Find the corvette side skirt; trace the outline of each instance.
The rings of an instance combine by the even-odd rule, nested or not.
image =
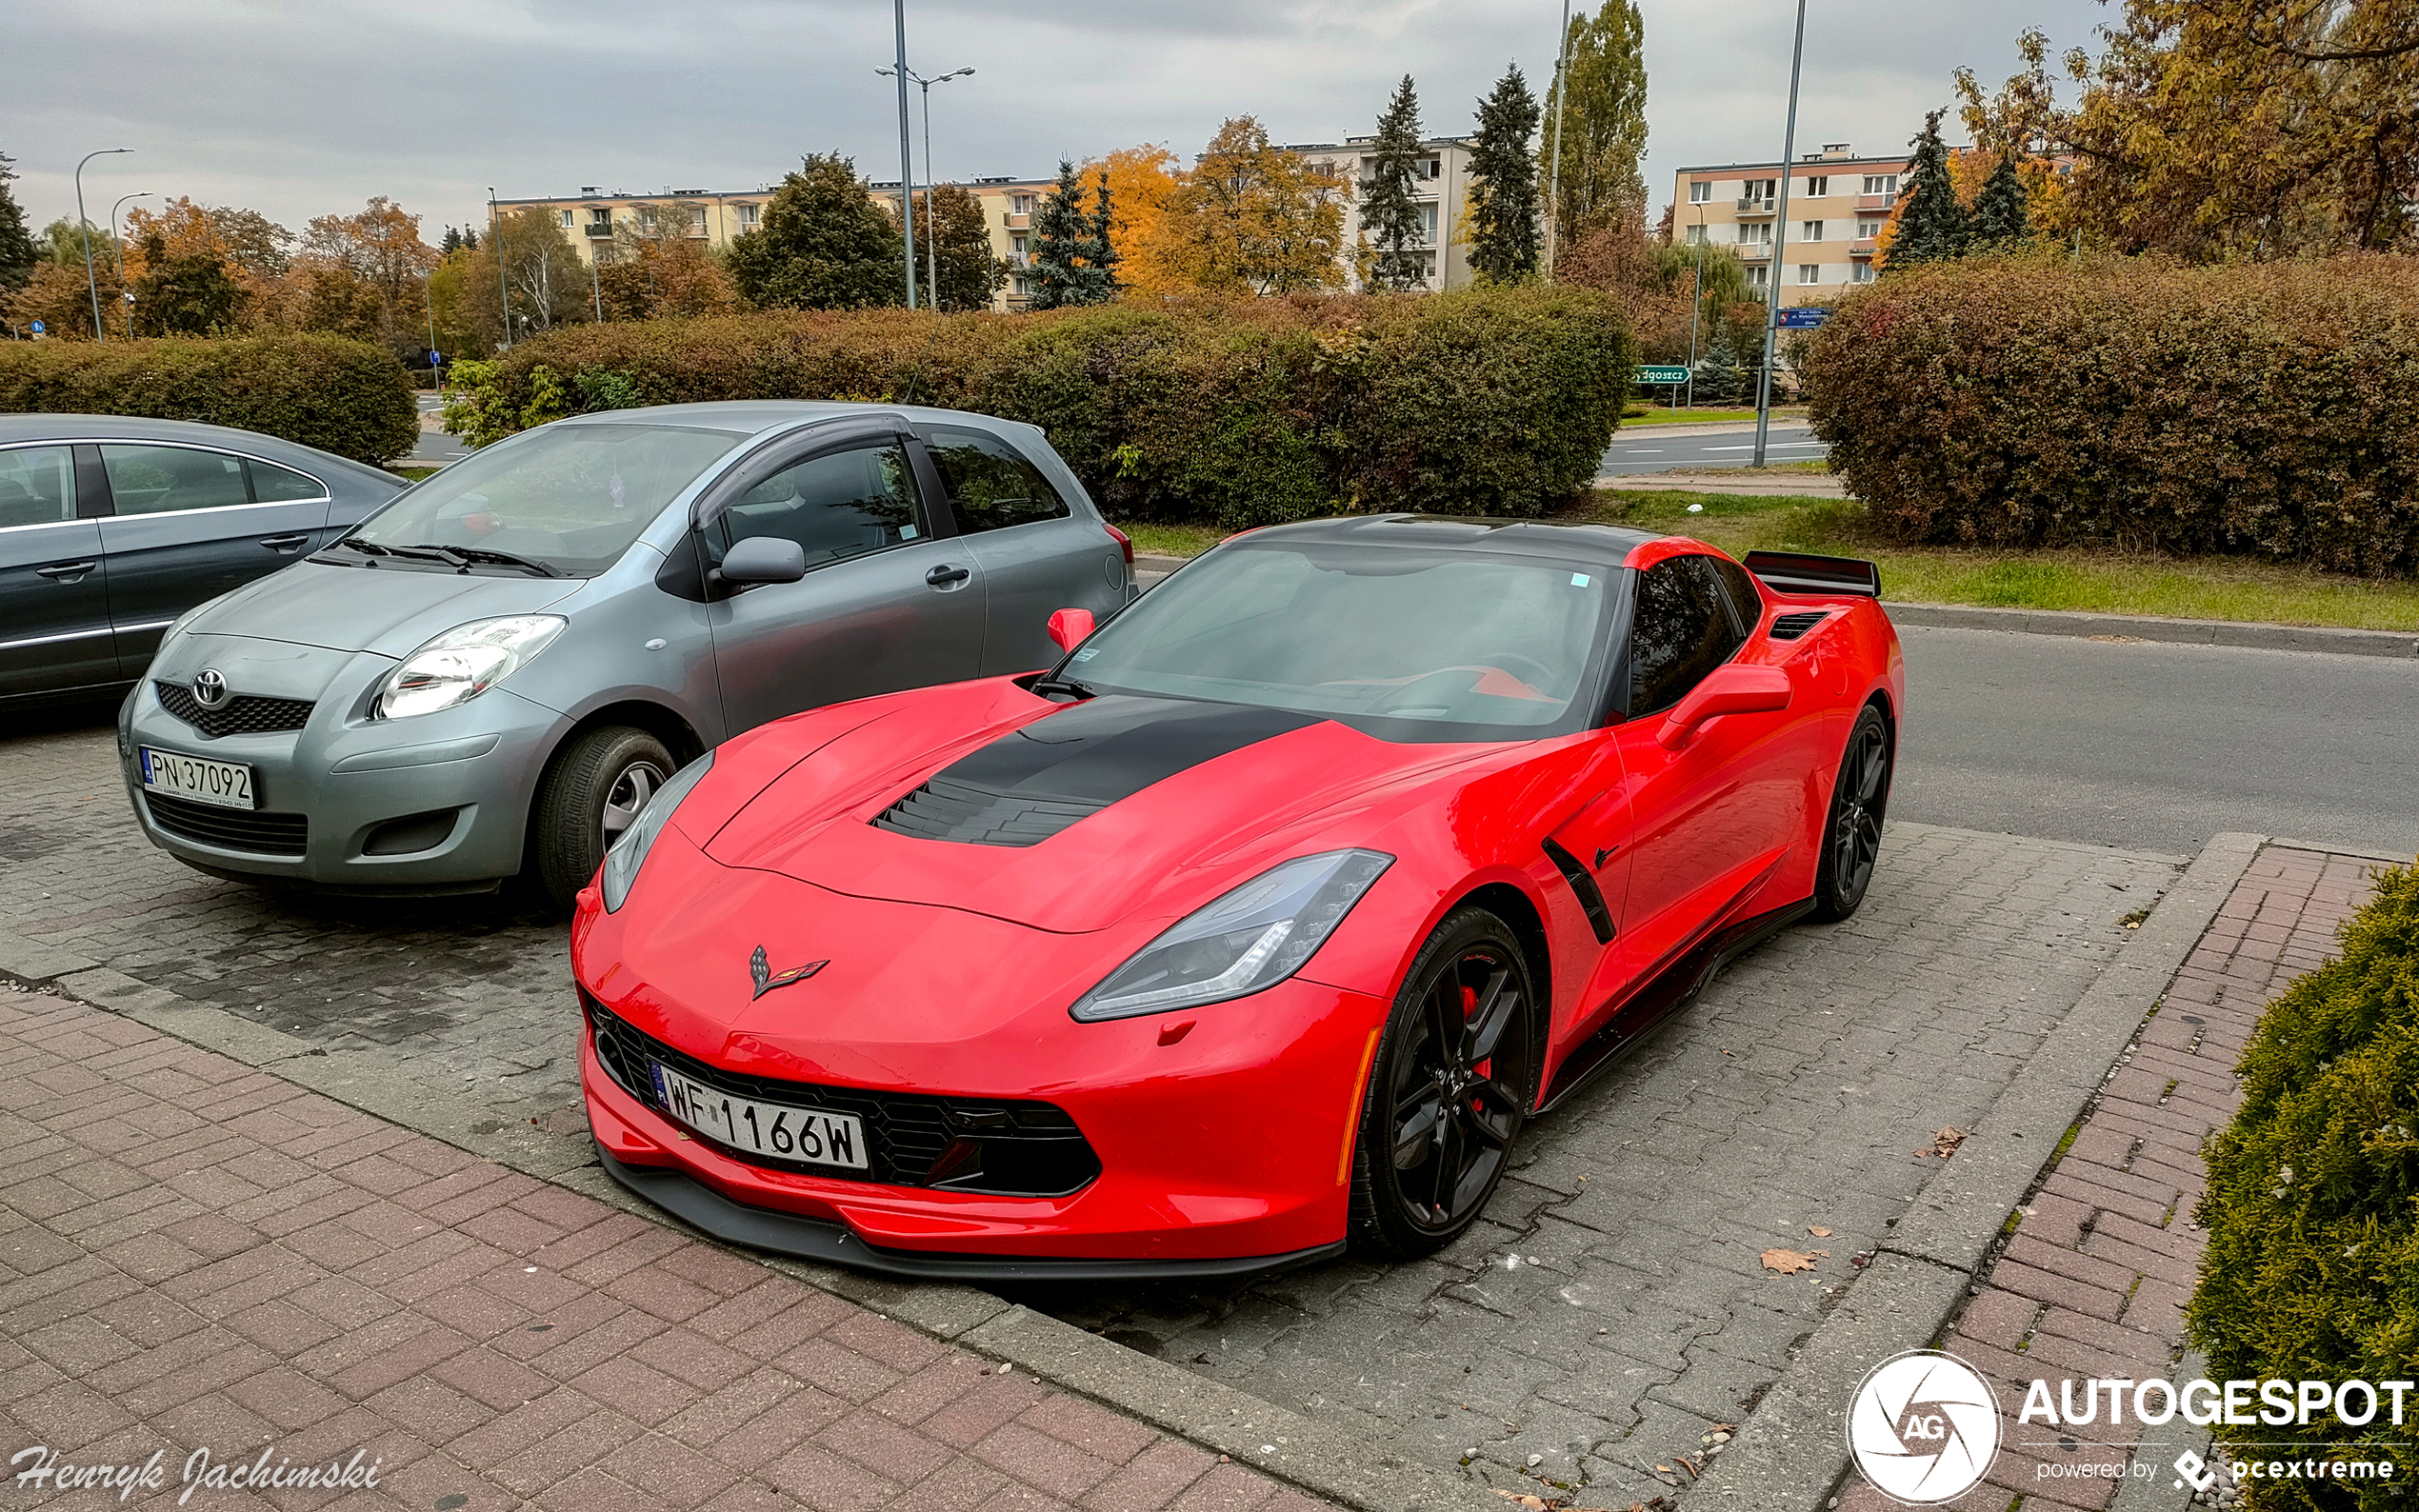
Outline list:
[[[909,1279],[991,1283],[1239,1278],[1291,1268],[1341,1256],[1345,1242],[1271,1256],[1172,1260],[1069,1259],[898,1250],[869,1245],[844,1224],[734,1202],[681,1172],[666,1168],[625,1164],[599,1145],[597,1153],[605,1170],[630,1190],[706,1233],[725,1241],[823,1263]]]
[[[1727,963],[1813,910],[1814,901],[1810,898],[1744,919],[1709,934],[1632,994],[1598,1031],[1562,1061],[1536,1111],[1550,1111],[1598,1074],[1643,1042],[1651,1028],[1695,998]]]

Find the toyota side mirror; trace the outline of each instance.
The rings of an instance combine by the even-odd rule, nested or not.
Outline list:
[[[1680,749],[1702,724],[1724,714],[1784,711],[1791,702],[1791,687],[1787,672],[1776,666],[1727,663],[1707,675],[1670,711],[1655,737],[1665,748]]]
[[[1093,632],[1095,626],[1094,618],[1090,610],[1080,608],[1062,608],[1052,614],[1048,624],[1049,637],[1064,651],[1071,651]]]
[[[722,590],[770,584],[794,583],[802,579],[807,569],[803,546],[794,540],[772,536],[758,536],[742,539],[728,550],[720,567],[710,575],[712,585]]]

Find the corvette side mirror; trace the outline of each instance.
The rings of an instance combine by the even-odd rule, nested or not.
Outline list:
[[[1680,749],[1701,725],[1722,714],[1783,711],[1791,702],[1791,688],[1787,673],[1776,666],[1726,664],[1706,676],[1671,710],[1656,735],[1659,744],[1669,749]]]
[[[1053,613],[1048,624],[1049,636],[1063,651],[1070,651],[1094,631],[1094,618],[1090,611],[1081,608],[1063,608]]]

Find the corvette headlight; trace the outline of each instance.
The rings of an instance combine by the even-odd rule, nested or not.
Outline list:
[[[426,714],[455,706],[500,683],[559,635],[568,623],[562,616],[542,614],[502,617],[465,624],[431,639],[405,659],[383,682],[373,706],[376,717],[389,719]]]
[[[600,876],[600,888],[606,911],[615,911],[623,905],[652,844],[681,801],[706,776],[712,764],[713,754],[710,750],[670,777],[650,799],[604,856]]]
[[[1198,1006],[1244,996],[1283,981],[1308,961],[1394,858],[1379,852],[1352,849],[1302,857],[1283,864],[1226,894],[1170,927],[1075,1003],[1070,1011],[1077,1021],[1095,1022]]]

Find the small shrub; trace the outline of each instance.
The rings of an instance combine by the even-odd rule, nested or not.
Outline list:
[[[2021,254],[1956,259],[1895,272],[1849,297],[1801,349],[1811,421],[1840,472],[1884,531],[1902,542],[1996,547],[2106,545],[2185,553],[2246,552],[2380,577],[2419,569],[2419,259],[2366,256],[2309,262],[2187,269],[2151,260]]]
[[[54,341],[0,344],[0,411],[109,414],[184,420],[254,430],[377,466],[409,452],[417,441],[418,420],[410,379],[393,355],[370,344],[319,335],[278,335],[237,339],[165,339],[98,343]]]
[[[1122,517],[1241,527],[1365,508],[1538,517],[1572,495],[1592,477],[1627,394],[1634,347],[1613,303],[1586,289],[1502,288],[1428,297],[1340,296],[1110,305],[1033,315],[938,314],[892,309],[793,312],[570,328],[521,344],[490,365],[458,365],[457,431],[479,445],[557,415],[658,404],[740,399],[852,400],[960,408],[1038,425],[1103,507]]]
[[[2266,1011],[2240,1061],[2245,1099],[2233,1122],[2208,1145],[2209,1186],[2197,1216],[2209,1238],[2188,1320],[2192,1340],[2209,1352],[2211,1379],[2419,1380],[2419,872],[2406,866],[2383,874],[2374,899],[2344,925],[2339,957],[2299,980]],[[2257,1506],[2324,1508],[2402,1506],[2419,1462],[2409,1451],[2419,1399],[2407,1401],[2404,1425],[2392,1426],[2383,1393],[2377,1417],[2366,1427],[2348,1427],[2317,1413],[2307,1427],[2258,1425],[2220,1431],[2246,1441],[2297,1441],[2301,1448],[2259,1450],[2260,1457],[2394,1458],[2397,1470],[2391,1482],[2256,1482]]]

